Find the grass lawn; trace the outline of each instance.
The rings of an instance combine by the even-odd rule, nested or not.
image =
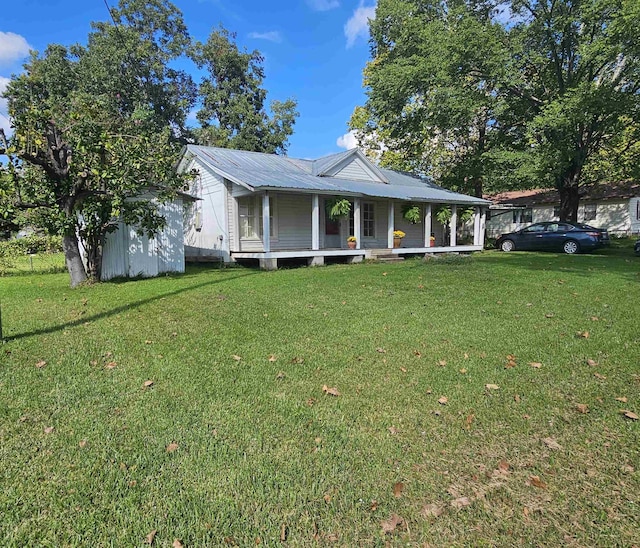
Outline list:
[[[23,272],[0,279],[5,344],[0,349],[0,546],[142,546],[154,530],[153,546],[171,546],[176,538],[186,546],[324,545],[355,546],[475,546],[512,545],[629,546],[640,544],[640,421],[623,416],[621,409],[640,415],[640,262],[627,243],[592,255],[487,252],[477,256],[385,264],[339,265],[267,272],[245,269],[188,268],[186,275],[69,289],[67,273]]]

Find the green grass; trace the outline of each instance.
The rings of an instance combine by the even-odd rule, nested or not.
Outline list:
[[[640,263],[625,240],[598,254],[573,256],[489,252],[475,256],[386,264],[341,265],[266,272],[244,269],[189,268],[185,275],[69,289],[66,273],[31,273],[0,278],[5,343],[0,349],[0,546],[143,546],[146,534],[157,529],[154,546],[170,546],[176,537],[186,546],[279,545],[284,531],[287,545],[442,545],[629,546],[640,543],[640,422],[622,417],[621,408],[640,414]],[[405,521],[385,536],[381,523],[395,513]],[[430,503],[444,510],[438,518],[422,512]],[[339,398],[323,394],[324,385],[339,389]],[[549,449],[541,439],[554,438],[562,449]],[[451,504],[464,496],[470,504],[457,509]],[[531,476],[539,476],[545,488],[531,485]],[[516,367],[505,368],[509,355],[515,356]],[[405,488],[394,497],[394,485],[400,481]],[[578,412],[577,404],[587,404],[588,413]]]

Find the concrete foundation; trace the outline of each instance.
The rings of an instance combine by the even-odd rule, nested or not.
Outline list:
[[[363,255],[355,255],[347,258],[347,263],[351,264],[355,263],[359,263],[363,261]]]
[[[324,256],[315,256],[308,259],[308,265],[311,266],[321,266],[325,265]]]
[[[261,269],[266,270],[277,270],[278,266],[278,264],[277,259],[259,259],[259,265]]]

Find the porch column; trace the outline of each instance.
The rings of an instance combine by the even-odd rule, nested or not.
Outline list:
[[[389,200],[388,215],[388,248],[393,248],[394,242],[394,238],[393,234],[394,230],[394,204],[393,200]]]
[[[353,234],[356,239],[356,249],[361,249],[361,201],[359,198],[355,198],[354,201],[354,234]]]
[[[479,224],[478,245],[484,247],[485,240],[486,222],[486,208],[482,206],[481,210],[481,214]]]
[[[457,233],[456,235],[457,228],[457,205],[452,203],[451,208],[450,231],[450,247],[454,247],[456,244]]]
[[[473,241],[473,245],[479,245],[480,222],[480,209],[482,209],[478,206],[474,208],[474,218]]]
[[[430,247],[431,243],[430,242],[431,233],[432,217],[432,207],[431,203],[427,203],[425,207],[424,224],[424,247]]]
[[[268,191],[265,191],[262,201],[263,230],[263,248],[264,252],[270,252],[270,206],[269,195]]]
[[[312,196],[312,250],[319,250],[320,242],[320,218],[319,195],[314,193]]]

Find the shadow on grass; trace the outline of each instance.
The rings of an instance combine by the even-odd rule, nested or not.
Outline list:
[[[186,287],[130,303],[86,317],[57,325],[5,337],[3,341],[8,342],[40,335],[48,334],[75,327],[79,325],[109,317],[128,310],[135,309],[163,298],[170,297],[219,283],[234,280],[248,276],[257,274],[259,273],[254,271],[218,280],[214,280]]]

